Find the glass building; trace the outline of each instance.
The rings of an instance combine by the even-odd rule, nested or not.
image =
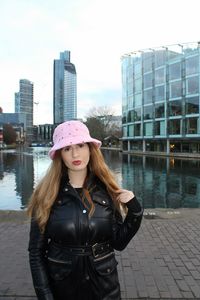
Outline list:
[[[60,59],[54,60],[54,79],[53,100],[53,104],[54,124],[58,124],[68,120],[77,119],[77,79],[75,66],[70,61],[70,51],[65,51],[60,53]]]
[[[27,115],[26,116],[26,124],[25,128],[26,132],[26,140],[28,141],[32,141],[33,135],[33,83],[30,81],[26,79],[21,79],[19,82],[19,92],[15,93],[15,113],[19,113]]]
[[[168,46],[163,46],[159,48],[149,49],[129,53],[122,56],[122,103],[123,151],[135,151],[146,152],[150,151],[157,152],[164,152],[168,154],[171,152],[181,152],[200,153],[200,114],[199,110],[200,102],[200,93],[199,89],[200,83],[200,43],[192,43],[188,44],[180,44]]]

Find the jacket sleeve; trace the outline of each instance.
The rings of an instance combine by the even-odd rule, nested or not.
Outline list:
[[[50,289],[45,262],[45,256],[47,243],[47,239],[44,234],[41,233],[37,222],[33,217],[31,221],[30,236],[28,249],[29,253],[29,260],[31,271],[34,286],[37,297],[40,300],[53,300],[53,296],[51,291]]]
[[[112,244],[113,248],[119,251],[123,250],[128,244],[133,237],[137,232],[141,224],[143,214],[143,210],[141,206],[136,197],[135,197],[129,201],[126,205],[128,209],[128,212],[123,222],[122,217],[118,211],[115,211],[114,215],[113,216],[113,231]]]

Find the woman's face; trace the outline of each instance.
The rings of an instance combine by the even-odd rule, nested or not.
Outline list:
[[[67,146],[61,149],[61,156],[64,163],[69,170],[74,171],[81,171],[87,168],[88,163],[90,158],[90,154],[89,147],[87,143],[81,143],[83,144],[79,144],[68,146]]]

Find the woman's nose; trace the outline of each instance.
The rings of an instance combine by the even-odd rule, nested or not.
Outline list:
[[[78,149],[74,148],[72,150],[72,155],[73,157],[77,157],[78,155]]]

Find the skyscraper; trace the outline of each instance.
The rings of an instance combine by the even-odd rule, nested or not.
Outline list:
[[[15,112],[18,113],[22,113],[26,115],[26,139],[27,141],[31,141],[32,140],[33,132],[33,83],[26,79],[21,79],[19,82],[19,92],[15,93]]]
[[[53,104],[54,124],[58,124],[68,120],[77,119],[77,95],[76,70],[74,65],[70,61],[70,51],[65,51],[60,53],[60,59],[54,59],[54,81],[53,86],[54,84],[53,95]]]

